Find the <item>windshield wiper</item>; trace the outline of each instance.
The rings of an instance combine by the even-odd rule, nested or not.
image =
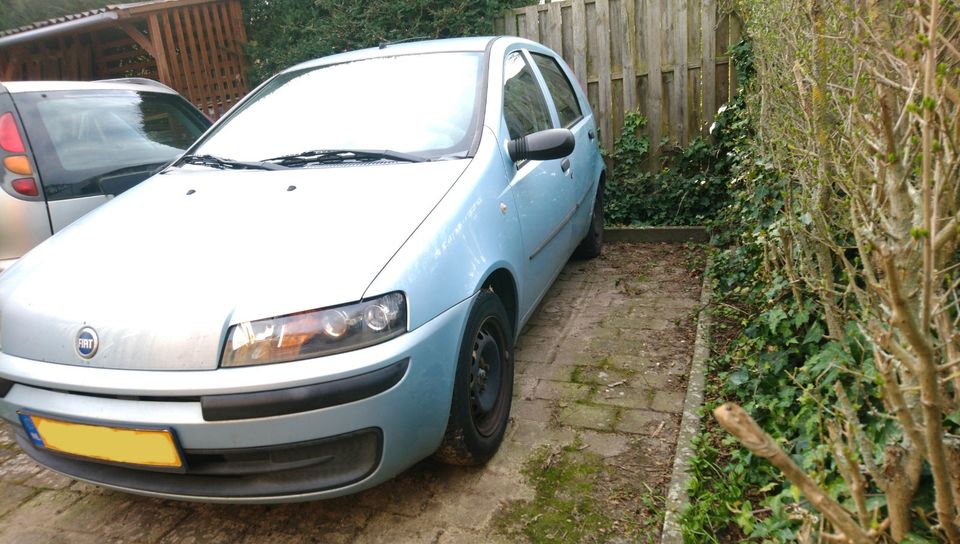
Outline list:
[[[204,154],[202,155],[188,155],[183,157],[180,161],[182,163],[206,166],[221,169],[246,169],[269,170],[282,170],[286,167],[279,164],[260,162],[256,162],[238,161]]]
[[[389,150],[343,149],[329,149],[325,150],[311,150],[298,153],[265,159],[264,162],[271,161],[267,164],[276,164],[284,166],[299,166],[310,163],[344,162],[348,161],[369,162],[381,160],[389,160],[407,162],[426,162],[431,159],[413,154]]]

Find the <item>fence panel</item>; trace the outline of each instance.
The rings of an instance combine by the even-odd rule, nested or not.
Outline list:
[[[737,79],[726,51],[741,37],[741,27],[738,17],[718,11],[718,0],[564,0],[510,10],[494,22],[497,31],[538,41],[559,52],[571,67],[584,88],[596,116],[602,145],[609,152],[622,128],[625,112],[638,111],[647,118],[646,134],[651,142],[651,156],[655,158],[660,154],[659,142],[665,137],[668,145],[683,146],[700,134],[707,135],[717,108],[736,93]]]

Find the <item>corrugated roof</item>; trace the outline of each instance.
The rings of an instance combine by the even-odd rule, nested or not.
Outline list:
[[[113,4],[100,8],[83,11],[75,14],[65,15],[33,23],[12,29],[0,30],[0,37],[14,35],[19,33],[73,21],[112,11],[124,11],[133,8],[163,4],[177,5],[181,0],[153,0],[149,1],[121,4]]]
[[[11,35],[52,25],[88,17],[97,14],[109,11],[109,7],[95,9],[84,11],[76,14],[72,14],[35,22],[26,25],[11,29],[4,30],[0,30],[0,37]]]

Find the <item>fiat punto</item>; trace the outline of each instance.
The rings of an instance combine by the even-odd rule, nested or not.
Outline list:
[[[559,55],[532,41],[503,37],[458,39],[390,45],[323,58],[287,69],[262,84],[169,167],[79,220],[26,255],[0,277],[0,414],[14,429],[20,447],[40,464],[71,477],[119,490],[176,499],[229,502],[282,502],[333,497],[375,486],[429,455],[453,464],[483,464],[497,452],[507,426],[512,394],[515,338],[572,253],[591,258],[601,252],[603,167],[594,119],[582,88]]]

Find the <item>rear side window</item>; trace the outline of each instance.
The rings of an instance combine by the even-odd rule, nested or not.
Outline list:
[[[145,179],[178,156],[201,135],[209,125],[208,121],[179,96],[163,93],[106,91],[70,91],[19,93],[14,95],[37,165],[47,200],[57,200],[108,193],[116,194]]]
[[[532,56],[540,71],[545,81],[559,115],[560,122],[566,128],[573,126],[582,118],[582,111],[575,92],[569,80],[564,74],[556,60],[551,57],[534,53]]]
[[[552,128],[552,121],[542,92],[533,72],[527,64],[520,52],[513,52],[508,57],[505,64],[504,105],[504,116],[510,135],[512,140],[541,130]]]

